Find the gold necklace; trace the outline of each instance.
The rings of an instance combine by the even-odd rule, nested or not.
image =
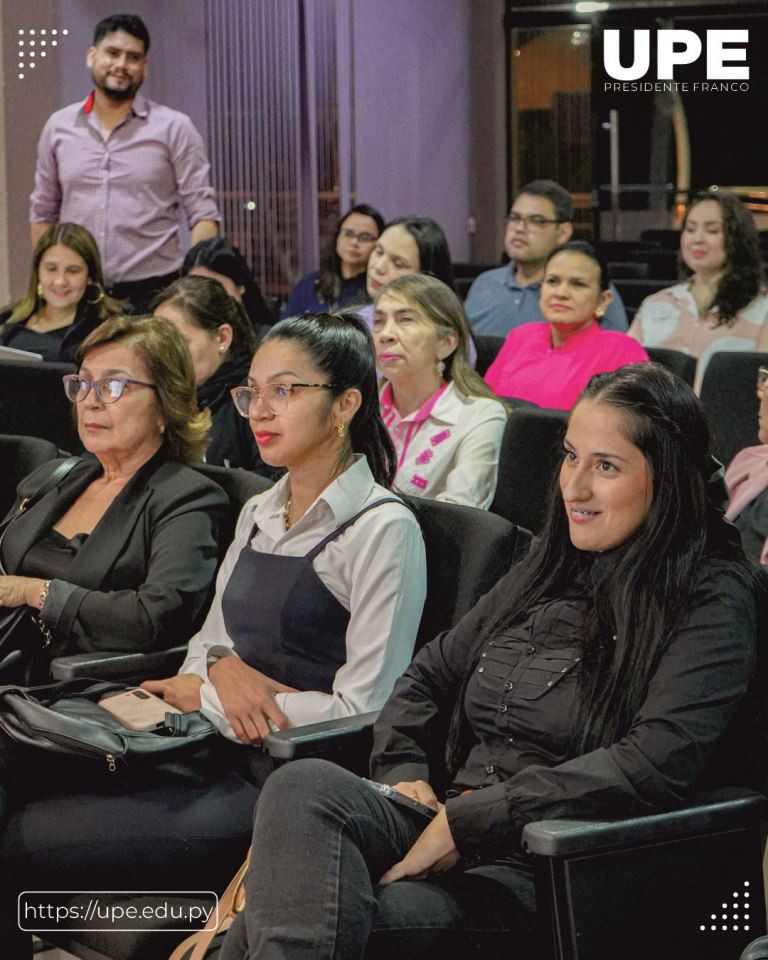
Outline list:
[[[292,525],[290,515],[292,504],[292,497],[289,496],[284,506],[283,510],[283,514],[284,522],[286,530],[290,529]]]

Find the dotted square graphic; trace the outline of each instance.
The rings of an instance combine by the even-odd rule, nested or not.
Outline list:
[[[712,912],[707,923],[700,923],[698,932],[737,932],[742,931],[749,932],[750,928],[749,900],[750,896],[750,881],[744,881],[742,890],[733,890],[730,903],[722,902],[720,907],[721,913]],[[728,911],[733,911],[730,915]]]
[[[26,71],[35,69],[38,65],[42,66],[41,61],[59,45],[60,39],[69,35],[69,29],[29,27],[31,28],[18,28],[18,45],[17,76],[18,80],[24,80],[27,75]]]

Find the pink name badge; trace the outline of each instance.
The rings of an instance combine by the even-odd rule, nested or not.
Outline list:
[[[435,446],[449,438],[451,435],[450,429],[446,429],[432,436],[430,440],[432,446]]]
[[[428,485],[428,481],[424,478],[416,474],[414,474],[411,479],[411,484],[421,489],[426,489]]]
[[[416,463],[421,464],[428,464],[434,456],[433,451],[429,449],[423,451],[418,455],[416,459]]]

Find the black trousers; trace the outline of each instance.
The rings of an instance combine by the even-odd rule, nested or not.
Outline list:
[[[465,870],[458,866],[443,875],[399,881],[383,888],[377,883],[382,874],[406,853],[429,821],[390,802],[358,777],[327,761],[307,759],[291,762],[275,772],[264,787],[256,811],[251,862],[247,877],[245,907],[223,941],[220,960],[385,960],[403,956],[413,960],[442,960],[450,956],[469,957],[513,956],[518,960],[539,956],[535,938],[535,901],[532,875],[522,864],[498,863]]]
[[[175,271],[163,276],[151,277],[136,281],[128,281],[115,284],[107,289],[107,293],[114,298],[127,301],[130,307],[128,312],[138,315],[151,313],[154,301],[159,293],[179,277],[179,272]]]
[[[263,781],[273,768],[270,759],[255,749],[222,742],[222,754],[211,782],[200,786],[169,783],[127,789],[112,780],[106,765],[20,746],[0,732],[0,956],[5,960],[30,960],[31,934],[19,932],[17,921],[17,897],[22,890],[126,891],[223,890],[245,857],[251,837],[254,807]]]

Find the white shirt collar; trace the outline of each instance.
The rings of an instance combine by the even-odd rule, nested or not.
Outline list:
[[[362,503],[370,496],[374,486],[374,479],[364,454],[355,454],[355,462],[322,491],[303,516],[291,529],[295,528],[308,522],[321,522],[325,520],[334,520],[334,526],[339,526],[358,512]],[[277,520],[282,524],[284,507],[289,495],[290,478],[287,474],[272,488],[254,500],[253,522],[261,526],[266,522]]]

